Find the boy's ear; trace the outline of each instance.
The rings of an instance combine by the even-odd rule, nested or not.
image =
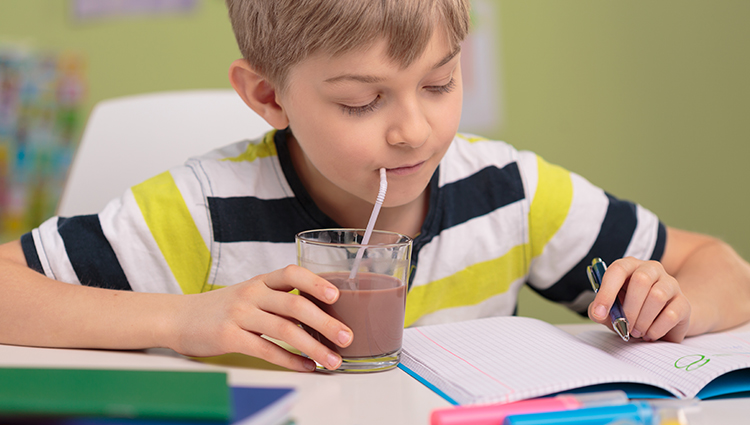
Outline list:
[[[271,125],[275,128],[282,129],[288,127],[289,121],[283,108],[277,101],[277,93],[275,88],[269,81],[254,70],[246,60],[242,59],[237,59],[230,65],[229,74],[229,78],[232,86],[247,105],[267,121]]]

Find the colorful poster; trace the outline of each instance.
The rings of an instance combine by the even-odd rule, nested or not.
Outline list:
[[[40,52],[0,44],[0,243],[14,239],[53,215],[68,168],[77,143],[82,121],[82,104],[86,94],[85,63],[81,56],[71,53]]]

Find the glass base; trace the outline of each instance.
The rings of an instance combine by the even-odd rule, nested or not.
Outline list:
[[[361,357],[342,358],[342,363],[338,369],[334,370],[329,370],[316,362],[317,370],[322,372],[339,373],[363,373],[378,372],[393,369],[399,364],[401,351],[400,349],[396,351],[375,357],[369,357],[365,358]]]

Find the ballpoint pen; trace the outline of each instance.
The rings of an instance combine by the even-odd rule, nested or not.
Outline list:
[[[630,336],[628,326],[629,324],[622,310],[622,306],[618,298],[615,299],[609,313],[613,328],[624,341],[628,341]],[[587,275],[594,291],[594,292],[598,292],[602,282],[603,277],[607,267],[601,258],[594,258],[591,265],[587,267]]]

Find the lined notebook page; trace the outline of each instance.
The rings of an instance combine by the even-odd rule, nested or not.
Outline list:
[[[495,402],[508,402],[555,393],[579,387],[612,382],[632,382],[656,385],[676,394],[674,389],[662,383],[659,378],[629,364],[623,363],[606,353],[547,323],[535,319],[520,317],[495,317],[484,319],[405,329],[401,363],[434,385],[459,404],[475,404]]]
[[[624,362],[641,367],[670,382],[679,389],[684,396],[692,398],[706,385],[719,376],[733,370],[750,367],[750,332],[739,333],[727,332],[719,334],[709,334],[685,339],[681,344],[658,341],[649,343],[638,340],[625,344],[614,334],[603,332],[584,332],[577,337],[593,346],[610,354]]]

